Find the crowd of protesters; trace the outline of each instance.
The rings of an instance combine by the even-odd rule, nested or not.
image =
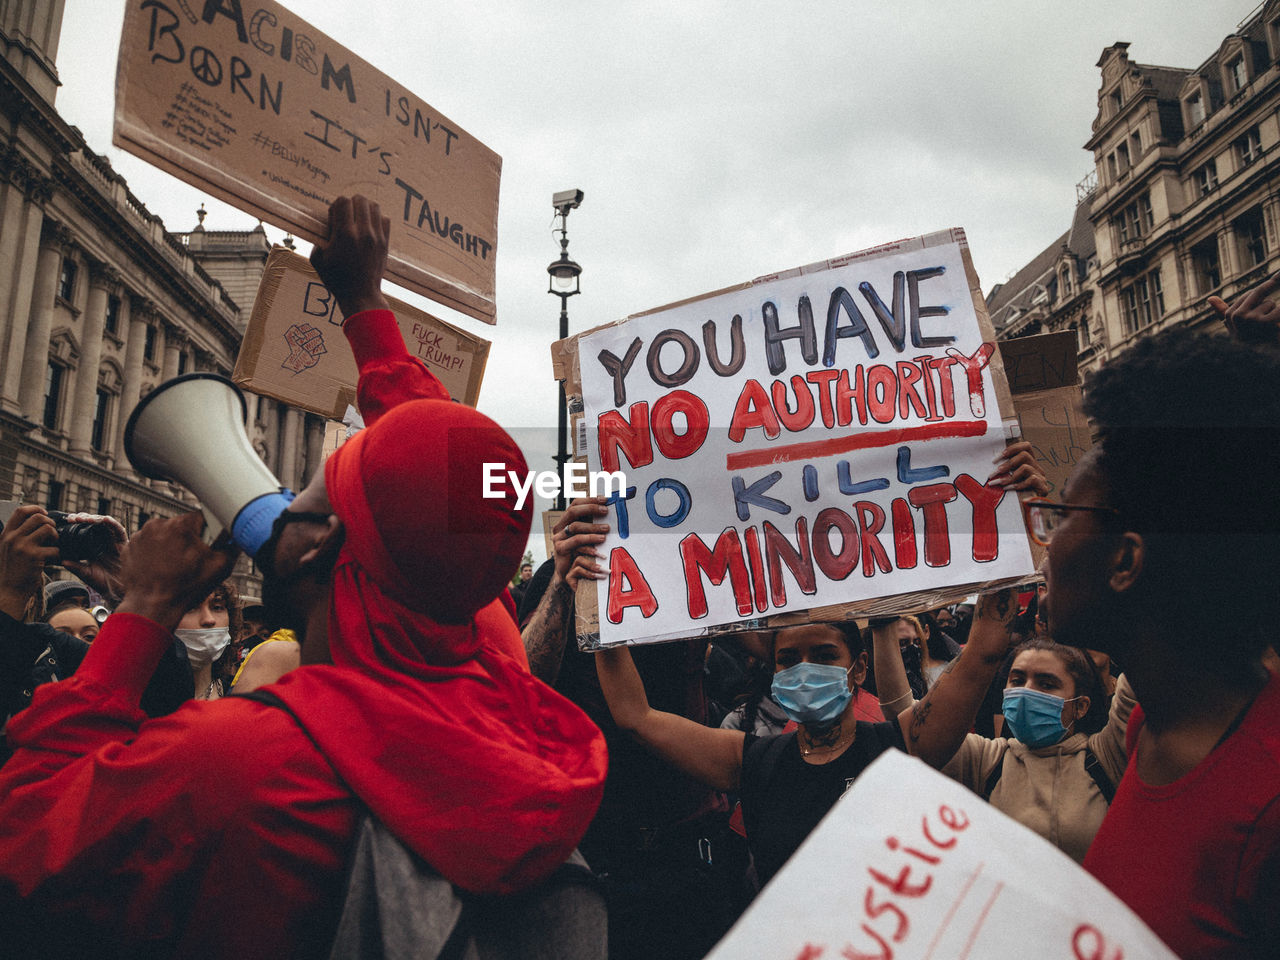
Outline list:
[[[702,958],[870,763],[891,749],[918,756],[1062,850],[1116,893],[1182,958],[1280,957],[1280,694],[1268,592],[1280,573],[1280,315],[1271,279],[1230,304],[1213,299],[1226,324],[1220,334],[1173,331],[1144,338],[1085,386],[1096,442],[1053,502],[1028,443],[1009,445],[991,478],[1024,501],[1030,534],[1048,549],[1041,591],[997,590],[927,611],[586,653],[575,645],[575,591],[607,575],[598,551],[611,527],[603,498],[575,500],[554,528],[552,557],[535,570],[523,561],[531,508],[480,496],[482,463],[525,471],[521,452],[498,424],[455,402],[405,347],[380,289],[390,223],[359,197],[338,199],[311,261],[337,299],[360,373],[357,398],[367,427],[342,446],[250,550],[263,577],[263,604],[244,605],[227,579],[235,548],[202,540],[200,514],[150,522],[131,536],[111,518],[77,514],[63,520],[109,528],[111,547],[92,560],[64,555],[57,521],[36,504],[19,505],[0,532],[0,918],[5,956]]]

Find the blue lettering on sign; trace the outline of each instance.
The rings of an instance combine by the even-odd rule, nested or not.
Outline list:
[[[911,468],[911,448],[907,446],[900,446],[897,451],[897,472],[898,480],[904,484],[910,484],[940,479],[949,475],[949,466],[939,465],[915,469]]]
[[[765,495],[764,492],[774,485],[782,476],[781,471],[776,471],[747,486],[740,476],[734,476],[731,480],[737,517],[746,522],[750,517],[749,505],[754,505],[784,515],[790,513],[791,507],[783,501]]]
[[[838,488],[843,495],[858,495],[888,488],[890,484],[889,478],[878,478],[854,483],[851,478],[849,461],[843,460],[837,462],[837,472]]]
[[[618,536],[625,541],[629,536],[629,515],[626,501],[634,498],[637,493],[637,488],[633,486],[625,490],[625,495],[616,492],[611,494],[605,504],[614,506]]]
[[[679,481],[671,478],[660,478],[649,485],[646,495],[646,512],[651,522],[658,527],[667,528],[677,526],[686,518],[691,507],[691,497],[687,487]],[[670,490],[676,494],[679,499],[679,505],[675,511],[664,516],[657,511],[656,502],[657,493],[662,490]]]

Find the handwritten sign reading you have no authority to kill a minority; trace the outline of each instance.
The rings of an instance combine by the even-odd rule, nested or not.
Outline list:
[[[494,322],[498,200],[501,158],[444,115],[272,0],[127,0],[117,76],[114,143],[237,206],[315,242],[325,234],[328,204],[338,195],[360,193],[375,199],[394,224],[388,278],[480,320]]]
[[[1018,498],[989,480],[1014,414],[961,230],[954,230],[840,258],[643,314],[579,335],[577,351],[589,470],[625,474],[627,489],[610,502],[611,533],[603,546],[610,574],[597,588],[599,644],[662,640],[778,615],[810,614],[810,619],[839,619],[870,608],[870,602],[1028,575],[1033,568]]]

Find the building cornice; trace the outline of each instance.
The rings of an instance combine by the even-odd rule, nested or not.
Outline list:
[[[231,308],[224,303],[211,304],[209,298],[170,256],[159,249],[151,236],[143,232],[130,216],[126,215],[115,201],[93,185],[76,166],[71,155],[61,155],[55,158],[53,176],[56,183],[84,207],[107,229],[113,240],[135,258],[149,276],[160,282],[175,299],[211,328],[226,344],[229,354],[234,356],[239,347],[241,336],[233,320],[222,315],[223,308],[230,314]],[[220,296],[226,296],[221,286],[209,278],[210,289]],[[142,208],[137,215],[159,225],[159,220]],[[189,258],[190,254],[183,248],[175,251],[172,256],[178,259]],[[165,239],[174,237],[165,231]],[[182,247],[175,237],[172,242]]]
[[[9,61],[0,56],[0,105],[13,120],[15,126],[20,123],[41,134],[55,154],[68,152],[80,148],[84,143],[83,137],[77,129],[66,122],[57,112],[53,105],[44,99]]]

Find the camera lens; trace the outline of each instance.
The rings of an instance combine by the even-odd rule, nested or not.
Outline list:
[[[68,523],[65,518],[65,514],[51,512],[58,535],[59,556],[64,559],[88,561],[96,560],[111,552],[115,544],[115,537],[112,530],[106,524],[81,522]]]

